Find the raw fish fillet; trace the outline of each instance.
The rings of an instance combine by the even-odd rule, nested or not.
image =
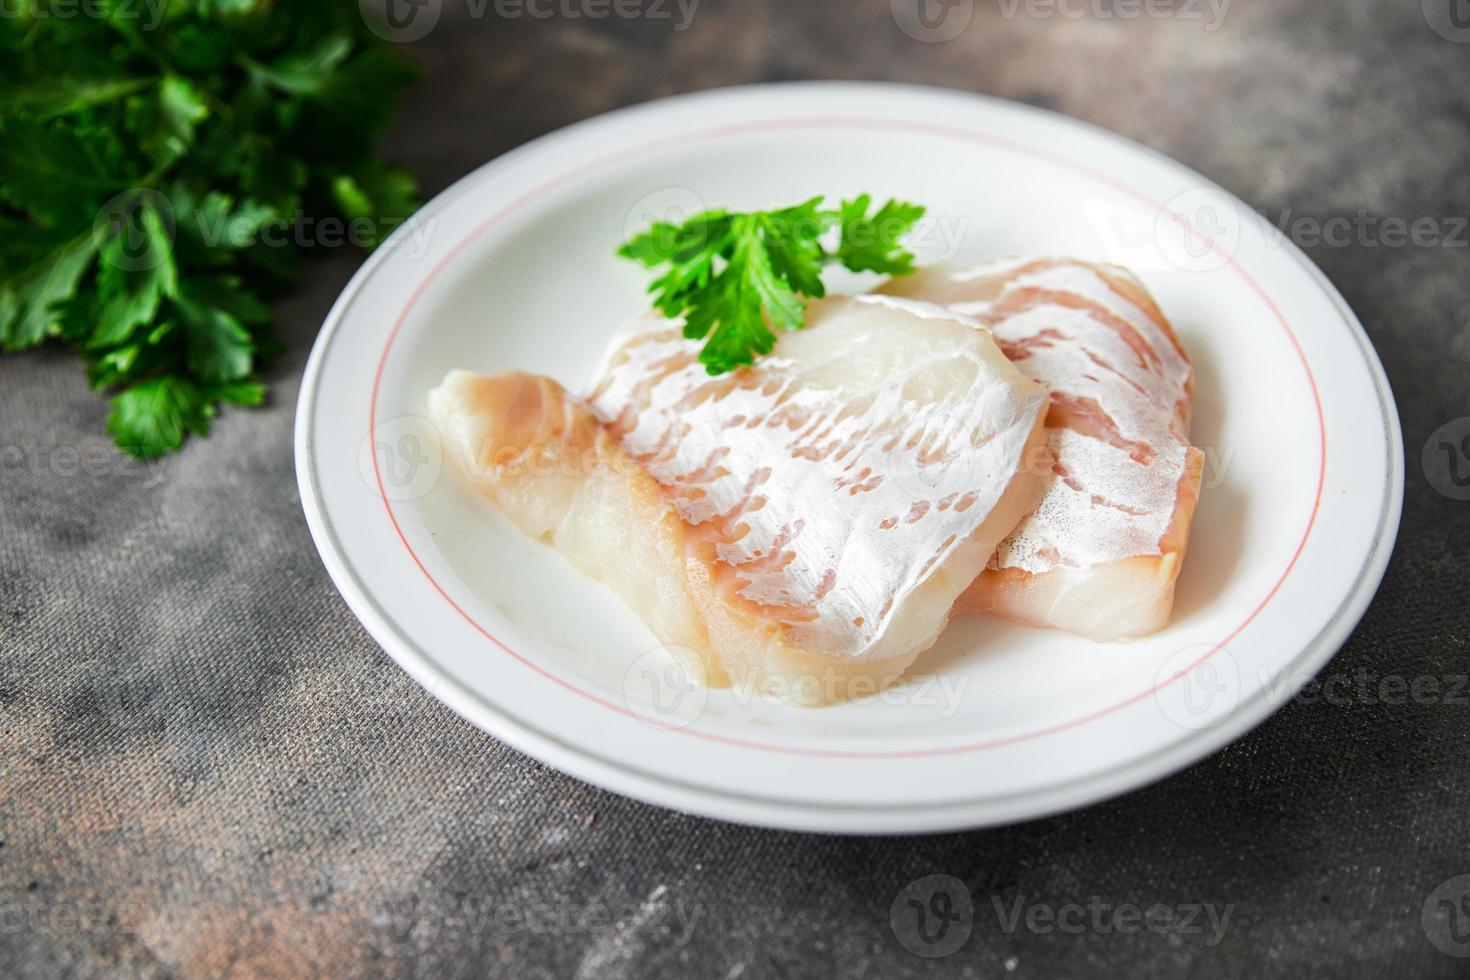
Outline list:
[[[887,284],[882,292],[934,302],[983,322],[1019,369],[1051,388],[1047,441],[1056,461],[1048,488],[1038,507],[1006,538],[958,606],[961,611],[985,612],[1030,624],[1057,627],[1102,640],[1128,639],[1154,632],[1167,624],[1200,486],[1203,456],[1188,440],[1193,373],[1179,338],[1141,283],[1124,269],[1066,259],[1005,259],[968,268],[933,267]]]
[[[477,486],[529,535],[547,540],[581,570],[613,587],[695,679],[768,693],[798,704],[820,704],[875,692],[896,679],[939,636],[953,606],[1003,538],[1038,500],[1048,468],[1044,445],[1045,389],[1016,370],[978,324],[933,307],[882,297],[829,299],[810,305],[806,330],[782,334],[774,351],[746,370],[711,378],[697,360],[699,342],[683,339],[678,324],[649,314],[617,336],[591,398],[577,400],[551,380],[523,374],[480,376],[454,371],[430,397],[431,410],[449,451]]]

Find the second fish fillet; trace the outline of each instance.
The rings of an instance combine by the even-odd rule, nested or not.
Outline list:
[[[1203,457],[1188,441],[1193,383],[1191,365],[1176,333],[1141,283],[1125,269],[1068,259],[1016,259],[999,260],[968,268],[936,266],[885,285],[883,292],[937,303],[983,322],[1020,370],[1051,388],[1047,438],[1055,460],[1045,497],[1005,541],[961,601],[959,610],[990,613],[1029,624],[1057,627],[1102,640],[1130,639],[1156,631],[1168,623],[1200,486]]]

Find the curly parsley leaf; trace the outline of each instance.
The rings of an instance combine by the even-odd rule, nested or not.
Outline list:
[[[820,298],[826,294],[820,273],[834,261],[852,270],[902,275],[913,271],[913,256],[900,243],[925,211],[919,206],[892,200],[870,216],[871,196],[863,195],[835,209],[823,209],[821,196],[790,207],[770,211],[733,213],[718,209],[699,213],[678,224],[658,221],[620,246],[618,255],[662,272],[649,286],[655,308],[669,318],[682,318],[684,336],[705,341],[699,357],[709,374],[720,374],[749,364],[775,347],[777,330],[800,330],[805,324],[804,298]],[[822,243],[834,227],[839,229],[834,250]]]
[[[267,299],[297,279],[303,251],[345,241],[371,248],[417,207],[413,178],[381,161],[374,148],[415,72],[372,33],[354,6],[303,0],[173,0],[165,11],[104,2],[95,17],[46,17],[23,0],[12,17],[0,18],[0,248],[0,350],[19,350],[51,340],[74,346],[93,386],[112,395],[107,428],[122,450],[147,459],[177,449],[189,434],[204,435],[221,404],[259,405],[266,394],[256,372],[275,348]]]
[[[138,458],[152,458],[179,448],[186,434],[207,435],[215,404],[200,386],[176,375],[165,375],[136,383],[115,397],[107,421],[107,430],[119,447]]]
[[[926,211],[923,207],[891,199],[870,217],[868,213],[871,202],[870,195],[864,194],[852,200],[843,202],[840,212],[841,234],[836,254],[843,265],[854,271],[868,271],[891,275],[906,275],[913,272],[914,256],[902,246],[901,239],[910,232]]]

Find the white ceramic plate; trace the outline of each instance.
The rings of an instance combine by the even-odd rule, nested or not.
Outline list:
[[[679,97],[609,114],[540,139],[481,168],[435,199],[364,266],[332,310],[308,365],[297,420],[297,465],[306,514],[326,566],[348,603],[387,652],[436,696],[488,732],[552,766],[614,791],[680,810],[768,826],[833,832],[916,832],[1008,822],[1081,805],[1148,783],[1203,757],[1255,726],[1319,670],[1351,632],[1379,583],[1396,533],[1402,492],[1401,441],[1391,394],[1362,328],[1329,281],[1263,219],[1195,173],[1136,144],[1061,116],[970,94],[888,85],[824,83],[750,87]],[[864,191],[923,202],[931,211],[915,242],[922,260],[973,259],[1008,253],[1067,254],[1132,266],[1175,322],[1197,366],[1195,440],[1210,456],[1172,626],[1148,640],[1116,646],[975,617],[954,621],[905,686],[884,696],[814,711],[654,685],[663,664],[651,634],[611,594],[514,529],[442,464],[424,396],[453,367],[541,371],[582,390],[611,332],[644,306],[645,273],[613,255],[617,243],[650,220],[709,205],[754,208]]]

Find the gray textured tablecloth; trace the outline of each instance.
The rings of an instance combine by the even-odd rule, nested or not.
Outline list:
[[[224,415],[211,437],[152,467],[121,463],[101,436],[104,409],[67,353],[48,349],[0,361],[0,975],[675,977],[1470,976],[1456,938],[1470,930],[1470,826],[1470,614],[1470,504],[1437,491],[1420,463],[1430,433],[1470,411],[1470,249],[1453,219],[1470,213],[1470,42],[1464,1],[1178,0],[1174,17],[1141,0],[977,0],[969,27],[948,43],[919,43],[900,29],[890,2],[700,2],[684,31],[678,5],[647,0],[640,19],[568,17],[598,6],[500,5],[443,0],[440,24],[409,50],[429,68],[389,146],[434,191],[491,157],[563,124],[656,95],[748,81],[835,77],[919,81],[1008,96],[1094,121],[1182,159],[1309,240],[1313,223],[1346,218],[1352,230],[1308,249],[1362,317],[1396,388],[1408,451],[1406,508],[1398,548],[1377,601],[1330,668],[1337,696],[1299,698],[1234,747],[1156,786],[1080,812],[999,830],[914,839],[841,839],[757,831],[658,810],[584,786],[496,744],[426,695],[379,650],[336,595],[307,536],[292,469],[292,419],[300,372],[317,327],[360,256],[322,260],[278,310],[289,352],[269,369],[270,405]],[[952,956],[925,959],[906,948],[889,915],[900,889],[932,873],[954,876],[973,897],[972,935]],[[1433,219],[1438,243],[1398,247],[1368,230],[1380,218]],[[1170,910],[1175,927],[1127,929],[1126,908]],[[1439,695],[1401,698],[1393,678],[1434,680]],[[931,25],[972,5],[933,2]],[[1191,905],[1203,907],[1192,929],[1178,928]]]

